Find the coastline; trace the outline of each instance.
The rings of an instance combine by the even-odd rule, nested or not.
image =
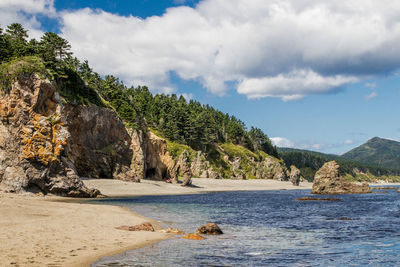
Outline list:
[[[123,225],[135,225],[149,220],[158,229],[157,222],[142,216],[122,207],[108,205],[87,203],[81,199],[77,199],[49,196],[37,196],[33,194],[9,194],[0,192],[0,256],[0,263],[5,266],[42,266],[50,264],[54,266],[88,266],[101,258],[122,253],[126,251],[146,246],[159,241],[171,238],[171,235],[158,232],[133,232],[118,230],[114,228]],[[193,194],[228,191],[292,190],[311,189],[313,183],[303,182],[298,186],[294,186],[289,182],[284,182],[272,180],[218,180],[202,178],[195,178],[193,181],[194,187],[184,187],[159,181],[144,180],[140,183],[136,183],[105,179],[83,179],[86,185],[100,190],[109,197],[130,197],[150,195],[164,195]],[[389,184],[370,184],[374,185],[391,185]]]

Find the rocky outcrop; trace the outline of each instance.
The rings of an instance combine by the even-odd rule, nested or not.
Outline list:
[[[145,160],[145,177],[149,179],[160,180],[165,180],[170,178],[169,170],[173,168],[175,163],[173,159],[167,150],[167,145],[166,140],[156,135],[150,131],[144,133],[143,141]]]
[[[0,189],[7,192],[40,191],[44,193],[52,193],[65,196],[84,197],[92,197],[98,195],[99,191],[86,188],[80,179],[73,163],[67,156],[66,147],[71,136],[67,128],[67,122],[62,111],[63,107],[56,91],[54,84],[36,75],[22,75],[13,83],[9,92],[2,92],[0,98]]]
[[[312,190],[312,194],[353,194],[370,193],[371,191],[369,185],[366,183],[359,185],[351,183],[344,178],[340,176],[340,167],[335,161],[331,161],[324,164],[316,173],[314,179]]]
[[[105,108],[94,106],[76,106],[66,105],[63,109],[67,124],[66,125],[70,135],[66,148],[66,152],[69,158],[74,164],[79,175],[83,177],[98,178],[113,178],[128,181],[135,181],[140,180],[140,176],[131,171],[131,161],[133,157],[133,150],[131,144],[133,139],[129,134],[125,126],[115,113],[111,110]]]
[[[214,170],[209,161],[207,161],[203,153],[204,152],[198,151],[196,155],[191,163],[191,170],[194,177],[207,178],[218,179],[222,178],[220,174]]]
[[[231,179],[238,180],[245,180],[246,178],[246,176],[244,172],[241,167],[241,158],[236,156],[231,164],[232,168],[232,174]]]
[[[287,181],[288,179],[287,170],[285,166],[277,159],[269,156],[267,156],[264,161],[257,163],[256,172],[256,178],[259,179],[272,179],[282,181]]]
[[[299,186],[301,177],[301,173],[300,170],[293,165],[291,165],[290,169],[290,177],[289,179],[292,184],[296,186]]]
[[[178,183],[178,181],[179,175],[183,176],[183,181],[182,186],[187,186],[191,185],[192,181],[191,182],[192,176],[192,172],[190,166],[189,152],[186,150],[184,150],[175,162],[173,166],[169,171],[169,173],[173,183]]]
[[[223,234],[223,233],[219,226],[215,223],[209,223],[207,224],[202,226],[198,228],[197,232],[198,234],[215,235],[219,235]]]

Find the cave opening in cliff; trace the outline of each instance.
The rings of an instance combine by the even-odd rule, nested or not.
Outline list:
[[[156,169],[154,168],[150,168],[146,170],[146,178],[154,178],[154,177],[156,173]]]

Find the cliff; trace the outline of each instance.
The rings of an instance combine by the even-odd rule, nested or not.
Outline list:
[[[283,162],[266,154],[258,155],[238,145],[228,144],[216,145],[214,158],[200,151],[195,151],[188,146],[178,145],[178,150],[171,151],[171,142],[158,136],[144,126],[141,130],[128,128],[112,109],[93,105],[72,105],[62,99],[57,92],[55,84],[35,74],[23,74],[16,78],[9,90],[0,91],[0,190],[11,192],[19,192],[30,191],[78,197],[93,197],[101,193],[96,190],[85,188],[79,177],[120,179],[126,181],[140,182],[141,179],[169,180],[176,184],[181,178],[184,185],[190,185],[192,176],[198,177],[242,179],[250,178],[288,180],[290,175]]]

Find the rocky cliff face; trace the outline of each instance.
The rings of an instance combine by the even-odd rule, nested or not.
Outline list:
[[[40,79],[37,75],[24,75],[13,83],[10,92],[1,92],[0,105],[0,190],[15,192],[30,190],[40,191],[44,193],[52,193],[67,196],[92,197],[100,193],[96,190],[91,190],[85,187],[81,181],[73,164],[66,154],[66,146],[71,136],[66,126],[67,122],[62,111],[63,107],[56,91],[55,86],[47,80]]]
[[[316,173],[314,179],[312,190],[312,194],[350,194],[371,193],[370,188],[366,182],[361,185],[351,183],[344,178],[340,176],[340,167],[335,161],[331,161],[324,164]]]
[[[11,192],[30,191],[38,191],[68,196],[92,197],[98,195],[98,191],[85,188],[79,177],[120,179],[121,180],[138,182],[142,179],[169,180],[178,183],[178,177],[183,177],[183,185],[190,185],[192,176],[208,178],[220,178],[224,176],[221,169],[217,170],[207,161],[205,155],[200,151],[193,157],[193,151],[184,151],[176,159],[172,158],[167,149],[167,142],[147,129],[141,130],[127,129],[113,110],[95,106],[76,106],[62,103],[56,91],[55,85],[35,75],[25,75],[15,81],[10,92],[0,92],[0,189]],[[239,157],[231,157],[220,150],[226,164],[232,169],[232,179],[246,179],[246,172],[250,166],[252,175],[262,179],[288,180],[288,172],[280,161],[268,156],[261,163],[250,159],[250,165],[243,169],[243,159]]]
[[[84,177],[99,178],[115,178],[129,181],[139,179],[129,172],[131,168],[131,160],[133,156],[133,150],[131,146],[132,139],[125,126],[113,111],[108,109],[95,106],[72,106],[68,105],[63,108],[63,113],[66,119],[66,125],[70,135],[66,148],[66,153],[68,157],[74,164],[79,175]]]

